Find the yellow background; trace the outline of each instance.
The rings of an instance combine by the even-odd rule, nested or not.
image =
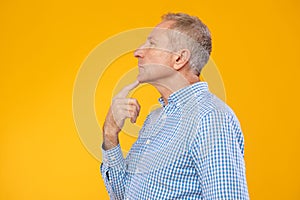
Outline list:
[[[241,122],[246,141],[245,152],[249,190],[252,199],[300,199],[300,182],[299,141],[300,137],[299,118],[300,109],[299,104],[300,40],[299,1],[293,0],[280,1],[270,0],[263,1],[255,0],[246,2],[229,0],[223,1],[182,0],[124,1],[119,0],[111,1],[30,1],[1,1],[0,6],[0,25],[1,65],[0,82],[1,90],[0,165],[0,199],[10,200],[33,199],[108,199],[99,171],[99,162],[90,155],[80,141],[73,121],[72,104],[72,94],[75,78],[82,62],[93,48],[110,36],[129,29],[156,25],[159,21],[161,15],[169,11],[180,11],[199,16],[210,28],[213,38],[213,48],[212,57],[220,71],[226,88],[227,102],[235,111]]]

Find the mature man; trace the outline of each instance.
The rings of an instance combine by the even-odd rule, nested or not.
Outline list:
[[[139,72],[136,82],[126,87],[114,98],[103,127],[103,162],[101,166],[101,172],[111,199],[128,199],[132,200],[157,199],[249,199],[245,173],[245,168],[243,156],[244,152],[244,141],[239,122],[232,110],[223,102],[209,92],[207,83],[199,81],[199,76],[203,67],[207,63],[211,50],[211,38],[209,30],[198,18],[181,13],[163,15],[162,22],[155,27],[143,45],[135,51],[135,56],[138,60]],[[133,124],[136,120],[141,109],[136,99],[126,98],[128,92],[136,87],[140,83],[148,83],[154,86],[161,95],[160,102],[162,107],[151,112],[147,117],[136,141],[125,159],[123,158],[118,139],[118,134],[122,128],[126,118],[130,118]]]

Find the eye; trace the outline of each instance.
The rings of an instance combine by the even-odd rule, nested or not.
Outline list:
[[[151,38],[148,38],[148,43],[150,47],[152,47],[156,45],[155,41]]]
[[[150,46],[154,46],[155,44],[155,42],[151,40],[149,42]]]

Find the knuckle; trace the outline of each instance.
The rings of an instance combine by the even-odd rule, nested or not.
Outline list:
[[[137,104],[138,104],[138,102],[136,98],[132,98],[133,102]]]

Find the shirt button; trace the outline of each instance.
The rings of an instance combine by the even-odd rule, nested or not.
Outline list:
[[[116,160],[115,156],[111,156],[111,160]]]
[[[162,117],[162,119],[165,119],[167,116],[164,114]]]
[[[150,144],[151,140],[149,138],[146,142],[146,144]]]

